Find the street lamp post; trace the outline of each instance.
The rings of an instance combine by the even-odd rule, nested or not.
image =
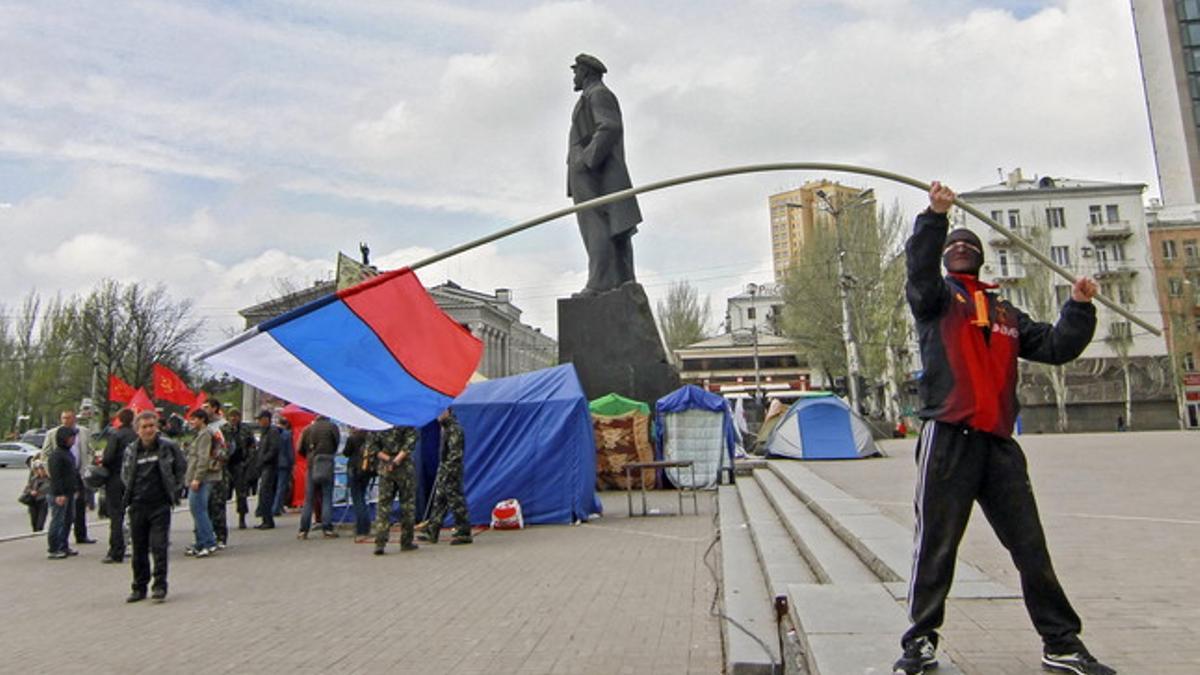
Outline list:
[[[749,283],[746,288],[751,300],[751,307],[754,312],[754,316],[751,320],[751,326],[753,349],[753,360],[755,375],[755,387],[754,394],[755,402],[761,406],[762,401],[761,396],[762,393],[757,330],[757,315],[755,299],[759,289],[758,285],[754,283]],[[747,312],[748,318],[751,312]]]
[[[845,259],[846,255],[840,223],[840,215],[847,208],[860,205],[873,195],[873,191],[868,189],[861,192],[851,201],[839,207],[834,204],[824,190],[817,190],[815,194],[823,203],[826,211],[832,216],[834,223],[838,285],[842,316],[842,337],[847,357],[847,389],[851,409],[857,414],[860,410],[860,393],[858,387],[858,376],[860,369],[860,357],[853,333],[849,291],[850,277],[846,269]]]

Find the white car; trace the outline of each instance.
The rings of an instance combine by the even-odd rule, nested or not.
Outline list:
[[[40,448],[28,443],[17,441],[0,443],[0,466],[5,467],[28,467],[32,461],[40,452]]]

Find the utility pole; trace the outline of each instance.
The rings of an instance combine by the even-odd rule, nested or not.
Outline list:
[[[823,203],[826,211],[832,216],[835,234],[836,256],[839,295],[842,315],[842,337],[847,357],[847,388],[850,406],[856,415],[860,412],[860,393],[858,387],[858,379],[861,361],[853,331],[850,298],[850,288],[851,278],[846,269],[846,252],[839,218],[846,208],[860,205],[873,197],[873,190],[868,189],[861,192],[850,202],[839,206],[835,205],[824,190],[818,190],[814,193]]]

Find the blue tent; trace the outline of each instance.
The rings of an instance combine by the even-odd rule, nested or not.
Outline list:
[[[526,524],[571,523],[603,510],[595,491],[596,471],[596,450],[588,403],[572,364],[567,364],[543,370],[472,384],[451,405],[465,432],[464,480],[472,524],[489,524],[493,506],[501,500],[514,498],[520,501]],[[437,446],[433,446],[432,466],[436,466]],[[430,452],[427,444],[422,452]]]
[[[802,398],[791,407],[773,429],[766,443],[767,456],[801,459],[854,459],[881,454],[866,423],[856,415],[852,415],[849,406],[841,399],[832,395]]]
[[[672,483],[689,487],[706,487],[717,484],[721,469],[732,466],[737,438],[731,414],[724,398],[694,385],[686,385],[657,401],[655,407],[655,432],[656,454],[659,459],[678,460],[690,460],[694,462],[695,485],[691,484],[692,471],[669,469],[665,472]]]

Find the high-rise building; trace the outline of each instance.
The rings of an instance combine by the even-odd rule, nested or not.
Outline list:
[[[1131,0],[1158,176],[1161,187],[1161,201],[1152,205],[1147,217],[1159,302],[1167,343],[1174,365],[1182,425],[1187,428],[1200,428],[1200,329],[1200,259],[1197,255],[1197,241],[1200,237],[1200,0]]]
[[[860,188],[849,187],[824,179],[807,182],[798,188],[769,196],[769,201],[774,275],[776,283],[782,283],[786,279],[787,271],[795,265],[805,241],[817,227],[828,228],[833,227],[833,217],[817,194],[822,191],[836,208],[851,204],[865,192]],[[860,203],[874,205],[873,197],[868,197]]]
[[[1132,0],[1133,14],[1158,174],[1164,207],[1193,206],[1200,202],[1200,72],[1200,0]]]

